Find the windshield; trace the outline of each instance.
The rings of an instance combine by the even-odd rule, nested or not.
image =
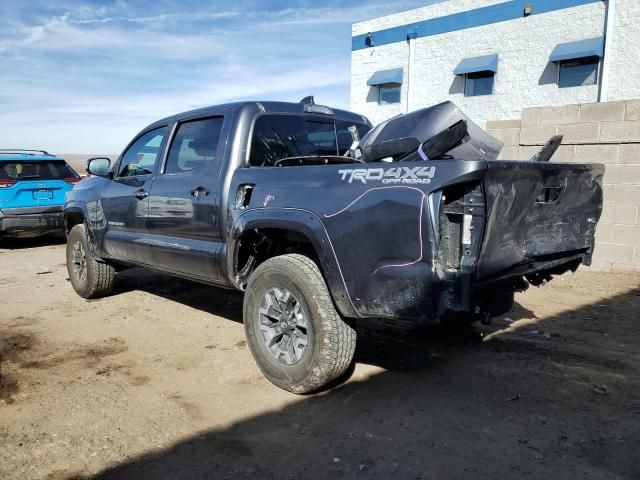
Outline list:
[[[344,155],[353,141],[347,131],[349,126],[354,125],[363,136],[369,128],[367,125],[353,122],[335,121],[331,118],[326,119],[299,115],[262,115],[256,120],[251,145],[251,151],[249,161],[251,166],[274,166],[279,160],[295,157]],[[345,139],[346,134],[349,138]]]
[[[30,160],[28,161],[0,161],[0,180],[38,180],[55,179],[78,178],[77,174],[63,161],[38,161]]]

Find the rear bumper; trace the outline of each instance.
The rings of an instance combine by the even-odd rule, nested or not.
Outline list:
[[[15,210],[27,210],[25,209],[15,209],[3,210],[0,214],[0,236],[25,237],[42,235],[64,230],[64,220],[61,207],[56,208],[48,207],[46,212],[38,213],[21,213],[15,212]]]

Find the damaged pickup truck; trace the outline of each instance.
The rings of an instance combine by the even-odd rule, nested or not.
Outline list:
[[[91,159],[86,168],[93,177],[82,181],[67,195],[64,216],[68,233],[67,262],[71,283],[78,294],[88,299],[108,295],[120,268],[138,266],[216,286],[245,291],[243,313],[248,344],[260,369],[275,385],[296,393],[314,392],[339,378],[352,361],[356,342],[354,322],[380,317],[418,322],[487,320],[511,309],[514,293],[591,262],[596,224],[601,213],[603,165],[549,162],[561,139],[555,138],[529,161],[498,161],[501,144],[484,132],[449,102],[393,118],[373,128],[366,117],[318,105],[309,97],[300,103],[248,102],[210,107],[159,120],[138,134],[113,164],[106,158]]]

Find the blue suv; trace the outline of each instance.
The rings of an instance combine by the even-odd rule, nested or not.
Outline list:
[[[66,193],[72,189],[74,184],[80,180],[79,176],[63,159],[43,151],[29,150],[12,150],[0,149],[0,237],[32,237],[65,230],[62,212]]]

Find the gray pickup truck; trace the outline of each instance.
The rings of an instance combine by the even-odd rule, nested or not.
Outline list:
[[[356,343],[355,323],[382,317],[417,322],[486,320],[510,310],[515,293],[591,262],[596,224],[601,213],[603,165],[548,162],[559,141],[555,139],[530,161],[496,161],[501,146],[449,103],[399,116],[373,128],[363,116],[318,105],[308,98],[301,103],[247,102],[210,107],[158,120],[137,135],[113,164],[103,157],[89,160],[87,170],[93,177],[79,182],[67,196],[64,213],[68,236],[67,261],[72,287],[85,299],[109,295],[118,270],[136,265],[215,286],[244,291],[244,323],[249,347],[260,369],[271,382],[294,393],[314,392],[339,379],[352,361]]]

